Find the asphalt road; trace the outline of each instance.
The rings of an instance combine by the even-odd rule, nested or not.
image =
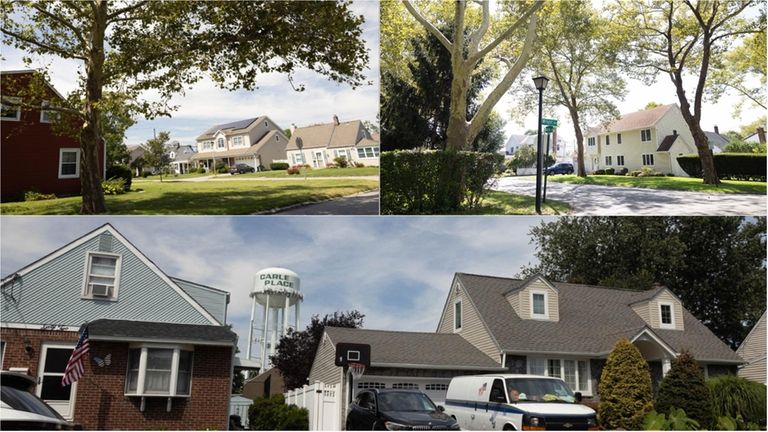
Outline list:
[[[374,190],[340,198],[317,203],[293,207],[273,213],[273,214],[290,215],[379,215],[379,190]]]
[[[547,191],[547,198],[570,203],[573,215],[605,215],[658,216],[662,215],[691,216],[766,216],[767,202],[766,195],[735,194],[690,192],[620,187],[615,187],[548,182]],[[517,194],[535,196],[535,177],[507,177],[499,179],[494,189]]]

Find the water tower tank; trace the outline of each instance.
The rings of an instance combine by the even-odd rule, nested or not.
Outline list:
[[[269,301],[269,307],[278,307],[285,305],[284,296],[289,297],[289,306],[293,305],[303,297],[300,291],[300,278],[296,273],[288,269],[276,267],[272,267],[258,271],[255,276],[254,286],[250,296],[254,298],[259,304],[264,305]]]

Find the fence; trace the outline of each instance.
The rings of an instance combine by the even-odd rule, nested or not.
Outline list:
[[[341,384],[329,385],[316,381],[312,386],[306,385],[299,389],[296,389],[285,393],[285,400],[286,404],[293,404],[306,409],[309,411],[309,430],[342,430],[341,413],[342,393],[341,388]]]
[[[240,395],[232,394],[230,400],[230,415],[236,415],[240,416],[243,426],[248,427],[249,420],[248,417],[248,412],[249,408],[253,401]]]

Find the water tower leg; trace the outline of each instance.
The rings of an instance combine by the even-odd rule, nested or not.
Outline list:
[[[270,297],[267,293],[267,300],[264,306],[264,322],[262,344],[261,368],[260,372],[264,372],[267,368],[267,352],[268,330],[269,308],[269,303]]]
[[[283,319],[281,336],[283,336],[287,334],[288,326],[288,319],[289,307],[290,297],[286,296],[285,301],[285,303],[283,311]]]

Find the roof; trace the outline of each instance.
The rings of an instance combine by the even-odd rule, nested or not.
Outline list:
[[[234,346],[237,342],[237,335],[226,326],[208,325],[179,324],[139,321],[104,319],[99,319],[88,323],[89,339],[95,340],[142,341],[186,343],[190,344],[211,345]]]
[[[249,126],[255,122],[259,122],[266,117],[264,116],[257,117],[241,120],[223,124],[215,125],[204,132],[196,138],[197,141],[206,139],[211,138],[220,130],[225,131],[229,133],[239,130],[247,129]]]
[[[25,69],[21,70],[0,70],[0,76],[6,75],[33,75],[42,73],[38,70],[32,69]],[[46,80],[45,82],[49,88],[57,96],[62,100],[67,100],[64,96],[55,89],[51,83]]]
[[[619,119],[615,120],[606,126],[594,128],[589,128],[588,132],[595,133],[619,132],[644,128],[652,127],[665,115],[673,108],[677,108],[677,104],[669,104],[650,109],[630,113],[622,114]]]
[[[249,147],[243,148],[233,149],[225,151],[216,151],[200,152],[196,153],[190,157],[190,160],[201,160],[217,158],[234,157],[253,156],[257,155],[262,148],[271,140],[274,139],[275,134],[279,134],[285,138],[284,134],[278,130],[271,130],[256,143]]]
[[[339,148],[356,146],[360,144],[366,144],[370,145],[376,143],[360,120],[337,123],[334,122],[314,125],[298,128],[293,132],[287,146],[286,150],[292,150],[316,148]]]
[[[731,140],[727,137],[715,132],[703,131],[706,136],[710,145],[718,148],[723,151],[725,147]]]
[[[457,334],[391,331],[329,327],[324,329],[334,345],[341,342],[367,344],[371,345],[371,366],[397,365],[401,367],[411,367],[426,366],[430,368],[485,369],[500,370],[500,364],[482,352]]]
[[[658,287],[647,290],[637,291],[577,284],[550,282],[559,292],[559,322],[524,320],[519,317],[505,298],[507,294],[523,287],[528,281],[506,278],[461,273],[457,273],[456,277],[502,351],[510,352],[553,353],[567,353],[589,355],[604,355],[610,352],[617,340],[623,337],[631,339],[643,332],[649,330],[678,352],[687,349],[699,360],[741,363],[740,358],[705,326],[684,308],[684,331],[657,329],[649,329],[647,323],[632,309],[631,304],[649,300],[666,288]]]
[[[664,137],[664,138],[657,149],[657,151],[669,151],[678,136],[677,134],[672,134],[674,135],[668,135]]]

